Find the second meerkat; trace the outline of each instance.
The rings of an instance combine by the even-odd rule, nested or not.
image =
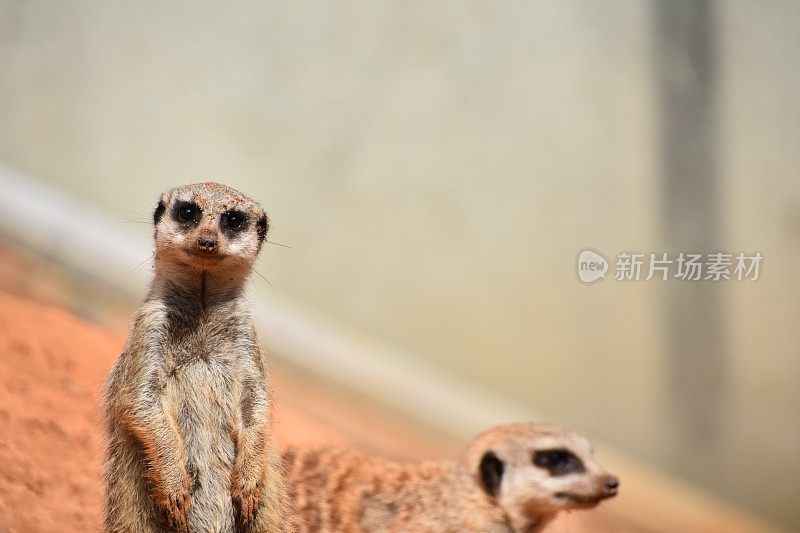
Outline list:
[[[477,436],[455,460],[417,463],[397,463],[344,448],[297,447],[288,449],[283,455],[293,508],[293,522],[298,532],[431,533],[538,533],[562,511],[593,507],[603,500],[617,494],[619,483],[616,477],[608,474],[593,460],[590,442],[565,427],[550,423],[519,423],[497,426]]]
[[[250,271],[266,237],[268,221],[264,208],[232,188],[214,182],[182,186],[163,193],[155,211],[155,275],[146,297],[133,318],[129,337],[107,380],[104,392],[108,444],[105,475],[106,499],[105,529],[109,532],[286,532],[282,479],[271,432],[270,397],[266,360],[258,344],[248,305],[243,294]]]

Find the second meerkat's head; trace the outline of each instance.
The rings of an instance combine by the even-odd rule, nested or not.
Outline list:
[[[202,270],[249,268],[257,257],[267,233],[269,224],[264,207],[234,189],[218,183],[207,182],[180,186],[164,192],[160,198],[154,214],[156,255],[159,259]]]
[[[592,457],[592,449],[588,440],[568,429],[552,423],[520,423],[498,426],[478,436],[467,448],[463,457],[481,488],[502,507],[515,524],[524,524],[550,518],[562,510],[594,508],[600,501],[618,494],[619,480],[602,469]]]

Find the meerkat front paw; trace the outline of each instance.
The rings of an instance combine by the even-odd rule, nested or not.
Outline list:
[[[169,525],[182,533],[188,533],[189,529],[188,527],[187,514],[188,510],[191,505],[191,499],[188,493],[183,494],[169,495],[166,509]]]
[[[172,490],[162,491],[157,500],[158,505],[163,511],[170,527],[181,533],[188,533],[189,530],[187,516],[188,511],[191,505],[191,492],[192,482],[190,477],[184,473],[180,481]]]
[[[252,522],[258,509],[262,493],[262,483],[257,479],[251,476],[245,476],[242,472],[247,471],[240,468],[234,468],[232,475],[231,493],[239,522],[243,524],[248,524]]]
[[[252,522],[255,516],[259,506],[262,491],[259,485],[249,491],[238,493],[234,492],[233,499],[240,521],[244,524],[248,524]]]

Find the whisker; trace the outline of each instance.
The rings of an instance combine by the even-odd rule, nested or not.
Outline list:
[[[152,198],[149,199],[144,197],[141,192],[138,192],[137,194],[140,199],[147,205],[151,205],[151,204],[153,200]]]
[[[143,220],[133,219],[127,219],[119,221],[107,223],[110,225],[115,225],[129,223],[137,223],[150,225],[151,221],[142,219]]]
[[[576,513],[577,518],[578,522],[580,522],[581,529],[587,529],[584,521],[584,517],[582,513]]]
[[[127,272],[131,273],[137,271],[143,264],[149,260],[154,257],[155,253],[153,251],[150,255],[140,262],[134,267]]]
[[[141,212],[131,209],[122,207],[123,210],[128,212],[128,213],[136,215],[143,218],[149,218],[151,214],[150,212]]]
[[[262,274],[257,270],[254,268],[253,267],[253,271],[261,277],[270,287],[274,289],[274,288],[270,281]]]
[[[291,249],[292,247],[288,245],[273,241],[267,240],[266,242],[270,244],[271,244],[282,247]]]
[[[274,287],[268,279],[256,269],[254,265],[251,265],[251,271],[254,272],[264,280],[270,287],[274,289]],[[248,263],[245,259],[235,256],[231,258],[234,262],[241,264],[246,264]]]

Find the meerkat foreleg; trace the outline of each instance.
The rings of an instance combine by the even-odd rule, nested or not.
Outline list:
[[[151,484],[157,505],[166,512],[170,525],[181,531],[188,531],[187,512],[191,504],[191,479],[186,470],[182,443],[173,418],[162,406],[160,399],[152,397],[144,392],[133,408],[125,410],[120,414],[120,420],[142,444],[147,463],[148,478]]]
[[[261,501],[266,471],[267,450],[269,442],[269,400],[263,379],[258,376],[253,376],[245,380],[241,403],[241,413],[238,419],[238,427],[235,436],[236,457],[231,474],[231,493],[241,522],[245,525],[252,523]]]
[[[166,402],[163,391],[166,380],[164,364],[165,358],[159,347],[162,330],[160,321],[152,317],[147,321],[142,321],[134,329],[129,344],[117,370],[119,374],[113,377],[110,390],[113,391],[111,409],[116,412],[114,417],[141,443],[147,465],[146,470],[157,507],[164,511],[171,526],[181,531],[188,531],[187,512],[191,502],[191,479],[187,472],[183,442],[173,415]]]

